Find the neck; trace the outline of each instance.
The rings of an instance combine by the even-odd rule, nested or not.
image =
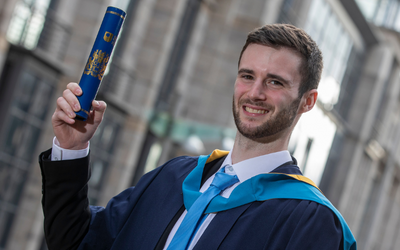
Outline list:
[[[290,134],[286,136],[277,135],[272,137],[261,140],[253,140],[248,138],[244,136],[238,132],[236,136],[234,146],[232,152],[232,163],[234,164],[242,161],[248,159],[263,155],[281,151],[288,149],[288,145],[290,136]]]

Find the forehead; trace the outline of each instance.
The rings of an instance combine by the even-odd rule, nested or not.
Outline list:
[[[257,44],[250,44],[245,50],[242,55],[239,65],[239,69],[244,69],[242,68],[250,69],[258,73],[271,74],[278,75],[292,82],[300,82],[301,79],[300,68],[302,61],[302,57],[295,51],[289,48],[283,47],[279,48],[275,48],[263,45]]]

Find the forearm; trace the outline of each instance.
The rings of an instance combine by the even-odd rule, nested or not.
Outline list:
[[[43,210],[45,218],[44,225],[46,239],[49,249],[76,249],[88,231],[90,220],[90,212],[87,194],[88,189],[87,184],[90,176],[89,161],[89,156],[80,159],[63,161],[51,161],[49,157],[51,150],[41,153],[39,160],[42,173],[42,192],[43,196],[42,201]]]

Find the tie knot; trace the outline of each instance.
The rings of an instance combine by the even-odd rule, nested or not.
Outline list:
[[[235,175],[230,175],[225,173],[225,167],[223,167],[217,172],[211,184],[211,186],[213,186],[217,187],[221,191],[225,189],[239,181],[238,177]]]

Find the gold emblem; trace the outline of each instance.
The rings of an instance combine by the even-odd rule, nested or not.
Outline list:
[[[111,42],[113,37],[113,34],[110,32],[106,31],[103,38],[106,42]]]
[[[99,79],[100,80],[102,79],[103,75],[108,63],[110,55],[105,53],[101,50],[96,50],[88,60],[83,74],[90,75]]]
[[[106,69],[109,59],[109,55],[107,55],[107,57],[103,59],[103,62],[101,66],[97,77],[98,77],[99,80],[102,80],[102,78]]]

